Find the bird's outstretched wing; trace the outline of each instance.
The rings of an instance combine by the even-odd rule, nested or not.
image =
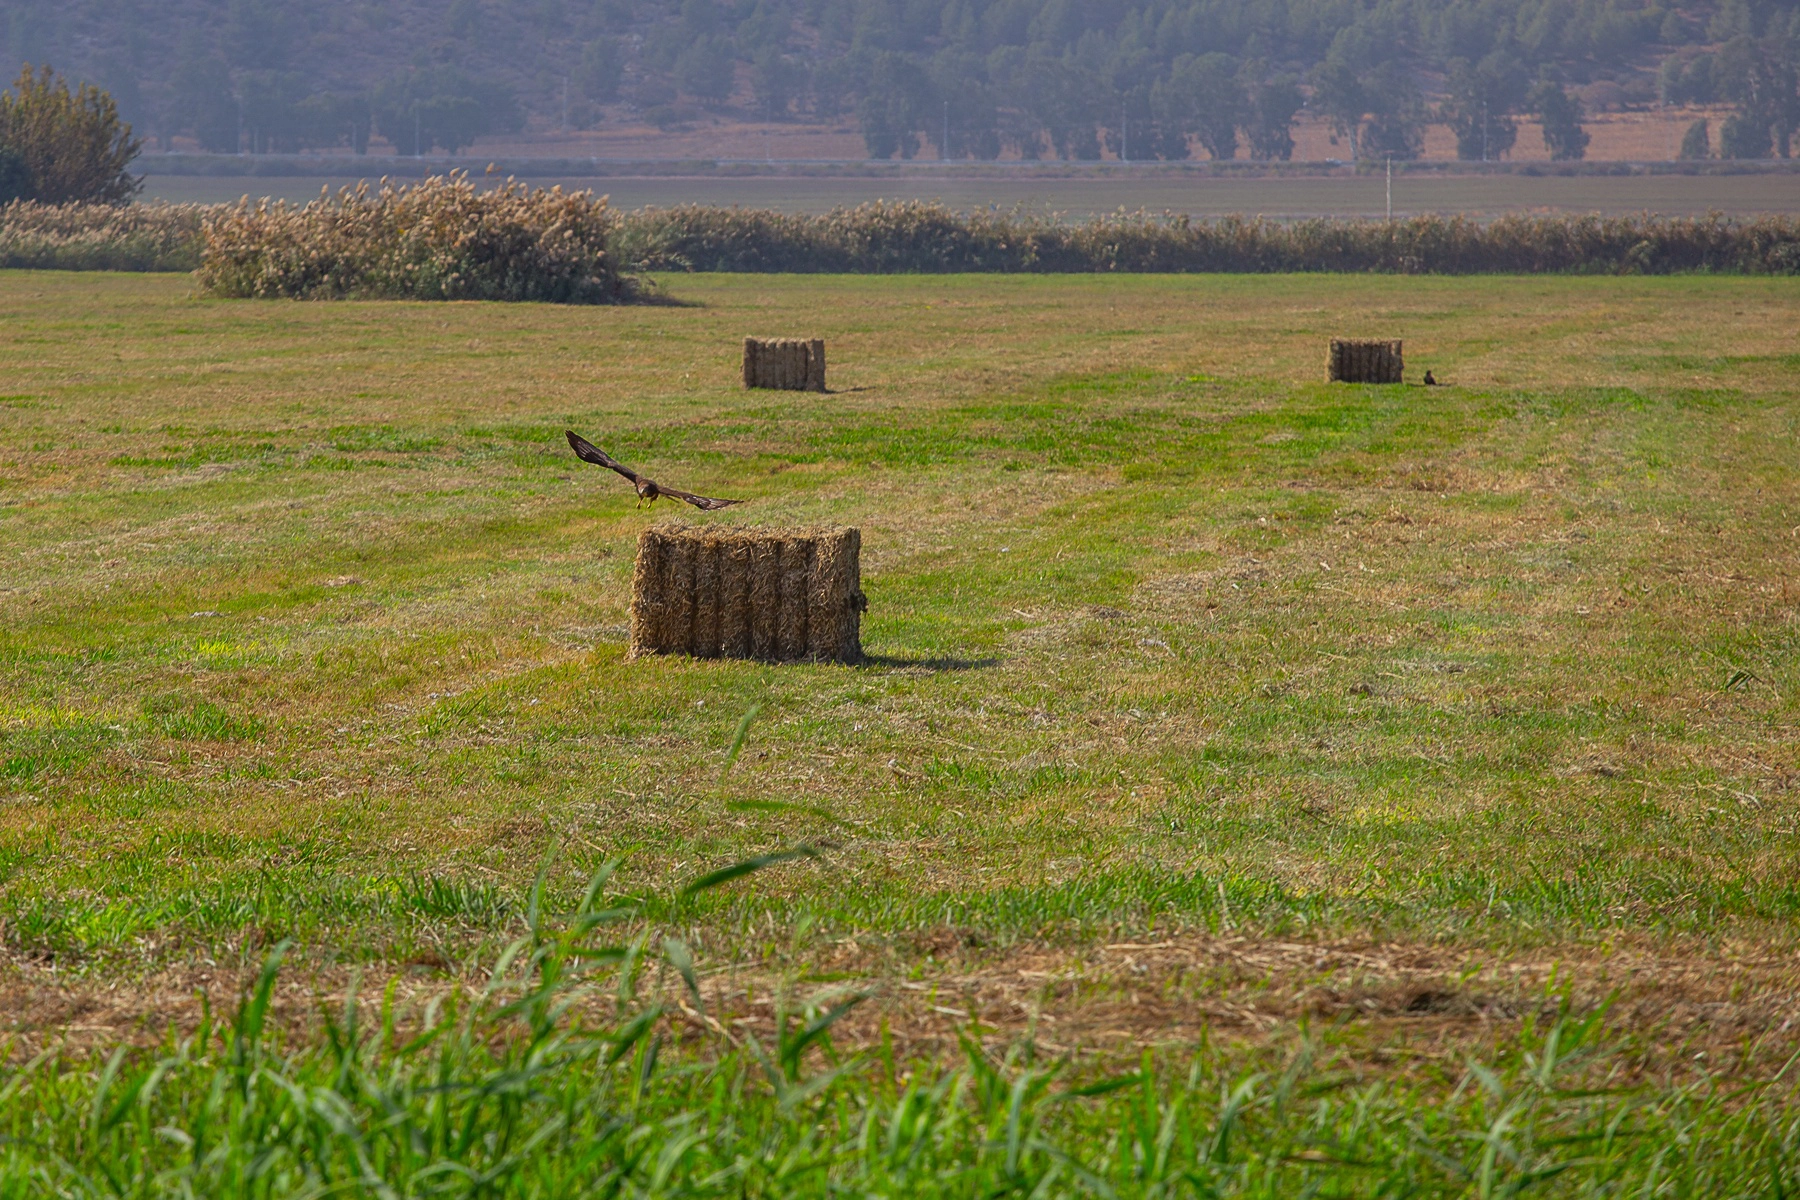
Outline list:
[[[742,500],[714,498],[707,497],[659,485],[658,490],[660,495],[684,501],[702,510],[716,510],[742,503]]]
[[[565,432],[570,446],[579,458],[586,462],[613,470],[632,482],[634,486],[640,482],[640,477],[636,472],[620,463],[571,430]]]
[[[743,502],[738,500],[707,497],[659,485],[620,463],[571,430],[565,432],[570,445],[578,457],[584,461],[613,470],[637,486],[648,485],[653,490],[647,493],[640,491],[640,495],[665,496],[684,501],[702,510],[716,510]]]

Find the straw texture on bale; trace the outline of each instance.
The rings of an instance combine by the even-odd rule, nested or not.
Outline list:
[[[1355,340],[1331,339],[1328,357],[1328,379],[1333,382],[1387,384],[1403,382],[1402,342],[1398,340]]]
[[[776,661],[855,662],[861,659],[860,616],[868,605],[860,587],[860,531],[852,527],[773,531],[675,525],[647,528],[640,536],[633,583],[630,655],[669,654]]]
[[[746,388],[766,388],[825,392],[825,347],[822,339],[763,339],[747,337],[744,342],[743,367],[743,383]]]

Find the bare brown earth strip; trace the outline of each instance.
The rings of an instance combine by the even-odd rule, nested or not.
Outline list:
[[[1800,956],[1747,945],[1565,946],[1510,957],[1439,945],[1194,935],[1072,948],[1033,942],[991,951],[966,945],[958,931],[942,930],[906,947],[844,941],[810,950],[803,975],[756,964],[726,967],[702,978],[702,1006],[671,976],[646,982],[662,992],[689,1036],[769,1042],[780,1012],[818,1011],[855,994],[868,996],[834,1031],[840,1049],[868,1049],[885,1042],[904,1060],[945,1060],[958,1054],[959,1036],[974,1033],[993,1051],[1028,1040],[1040,1054],[1104,1061],[1136,1057],[1143,1049],[1182,1050],[1206,1043],[1268,1049],[1319,1038],[1350,1063],[1378,1073],[1460,1064],[1568,1011],[1581,1016],[1607,1005],[1606,1026],[1630,1052],[1631,1072],[1768,1075],[1791,1051],[1786,1034],[1800,1018]],[[66,977],[54,969],[16,962],[0,986],[0,1025],[15,1061],[56,1045],[77,1050],[128,1041],[146,1047],[196,1028],[205,1006],[227,1018],[255,972],[250,967],[187,965],[128,984]],[[274,1011],[291,1031],[315,1026],[322,1011],[341,1009],[352,979],[346,971],[296,967],[279,987]],[[364,1005],[375,1007],[390,984],[402,1010],[415,1014],[428,998],[485,984],[478,976],[452,977],[437,963],[419,962],[393,974],[365,973],[355,984]]]

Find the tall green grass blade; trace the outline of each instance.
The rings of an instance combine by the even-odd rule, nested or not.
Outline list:
[[[737,726],[726,753],[719,777],[721,782],[729,773],[737,760],[746,741],[752,724],[761,711],[763,705],[759,702],[751,705],[743,714]]]
[[[790,849],[745,859],[701,876],[687,885],[681,893],[684,897],[698,894],[755,873],[768,867],[803,858],[817,859],[821,857],[815,847],[803,844]]]

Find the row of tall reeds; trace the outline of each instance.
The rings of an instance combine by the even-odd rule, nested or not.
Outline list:
[[[958,213],[935,203],[869,203],[816,216],[695,206],[640,210],[622,218],[614,242],[621,259],[643,270],[883,273],[1021,272],[1268,273],[1295,272],[1659,274],[1685,272],[1784,274],[1800,273],[1800,222],[1786,217],[1511,216],[1484,223],[1462,216],[1418,216],[1393,221],[1325,218],[1282,220],[1230,216],[1202,221],[1178,214],[1122,213],[1071,223],[1047,213]]]
[[[613,219],[605,200],[584,192],[529,188],[511,181],[489,190],[478,189],[461,173],[408,185],[356,186],[302,205],[266,200],[208,213],[202,223],[203,247],[197,277],[203,291],[223,296],[322,299],[361,297],[602,303],[625,299],[629,282],[615,267],[607,246]]]
[[[1484,222],[1458,216],[1421,216],[1395,220],[1216,218],[1136,212],[1071,223],[1051,213],[957,212],[932,202],[871,203],[818,215],[692,205],[617,213],[592,193],[530,189],[512,182],[484,191],[459,174],[408,185],[361,186],[299,206],[271,200],[230,206],[41,206],[17,202],[0,210],[0,266],[76,269],[195,270],[203,290],[226,296],[314,298],[373,297],[611,302],[632,296],[633,273],[687,271],[882,273],[1029,272],[1372,272],[1401,273],[1800,274],[1800,221],[1789,217],[1515,216]]]
[[[0,268],[29,269],[149,271],[192,271],[200,262],[202,220],[210,208],[197,205],[135,205],[125,206],[78,204],[48,205],[16,201],[0,207]]]

